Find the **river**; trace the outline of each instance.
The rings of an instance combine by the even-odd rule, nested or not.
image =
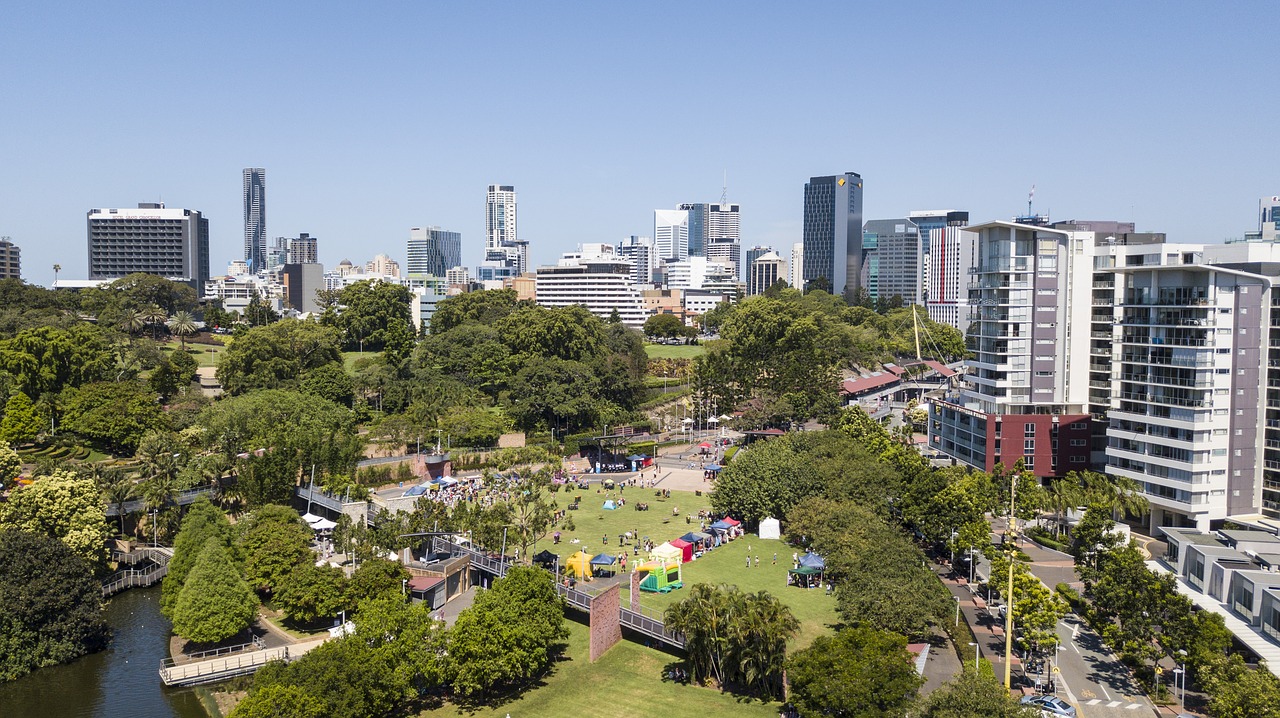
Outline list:
[[[171,625],[159,611],[159,588],[125,590],[108,601],[106,616],[114,635],[108,650],[84,657],[70,664],[40,669],[16,681],[0,684],[0,716],[7,718],[208,718],[192,689],[166,689],[157,673],[161,660],[167,656]]]

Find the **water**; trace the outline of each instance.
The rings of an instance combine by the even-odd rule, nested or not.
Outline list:
[[[112,598],[107,605],[106,618],[113,631],[113,640],[108,650],[84,657],[70,664],[40,669],[17,681],[0,684],[0,718],[208,718],[192,689],[166,689],[157,672],[161,661],[167,655],[171,626],[159,611],[159,588],[126,590]]]

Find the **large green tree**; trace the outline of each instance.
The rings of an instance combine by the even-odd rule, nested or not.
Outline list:
[[[132,454],[144,434],[163,425],[163,413],[153,394],[136,382],[102,382],[87,384],[71,392],[64,404],[62,427],[111,452],[127,455]]]
[[[258,603],[252,591],[231,559],[227,548],[217,536],[211,536],[202,549],[184,584],[172,613],[173,628],[176,635],[198,643],[215,643],[234,636],[249,626],[253,619]]]
[[[363,562],[353,573],[347,587],[348,602],[352,605],[358,605],[365,601],[391,597],[401,597],[405,587],[402,582],[411,578],[409,573],[401,563],[385,559],[377,558]],[[436,501],[431,503],[439,505]]]
[[[406,286],[375,280],[355,282],[342,289],[336,303],[326,308],[321,320],[323,324],[337,328],[341,332],[345,349],[349,351],[358,350],[385,351],[395,365],[401,362],[412,349],[414,334],[410,302],[415,299]]]
[[[330,565],[317,566],[309,561],[295,567],[281,583],[273,593],[273,602],[295,623],[306,625],[334,616],[346,606],[345,597],[346,579],[341,569]]]
[[[296,567],[310,563],[313,558],[310,548],[311,532],[293,508],[279,505],[268,505],[257,509],[237,524],[235,546],[242,557],[246,579],[255,590],[269,593],[281,586]]]
[[[819,636],[810,647],[796,653],[787,663],[791,688],[790,699],[802,716],[847,716],[851,718],[887,718],[901,716],[924,681],[915,672],[913,656],[907,651],[905,638],[894,633],[865,628],[842,629],[835,636]]]
[[[430,334],[435,335],[444,333],[457,326],[467,323],[474,323],[484,325],[492,325],[515,309],[519,304],[514,288],[465,293],[442,300],[431,317],[430,326]]]
[[[224,546],[228,546],[231,538],[231,527],[224,513],[203,497],[190,506],[174,541],[174,552],[168,566],[167,574],[163,580],[160,603],[162,611],[167,617],[171,618],[183,587],[202,550],[210,538],[217,538]]]
[[[101,611],[102,601],[101,587],[93,577],[94,567],[60,541],[47,535],[5,528],[0,531],[0,617],[0,681],[12,680],[38,668],[67,662],[85,654],[105,647],[110,634]]]
[[[981,674],[967,668],[961,674],[931,692],[920,700],[909,715],[924,718],[1038,718],[1038,712],[1030,707],[1021,705],[1010,694],[1008,690],[989,673]]]
[[[8,501],[0,505],[0,528],[10,528],[42,534],[60,540],[79,556],[95,567],[102,566],[106,558],[106,542],[109,532],[99,492],[91,478],[80,476],[68,471],[55,471],[26,486],[12,492]]]
[[[328,718],[324,701],[302,687],[284,684],[272,684],[253,691],[240,702],[230,714],[230,718]]]
[[[0,420],[0,440],[12,443],[28,443],[37,437],[46,427],[47,423],[26,393],[16,392],[9,396],[4,408],[3,416]]]
[[[16,389],[32,397],[36,397],[93,382],[114,379],[116,372],[116,358],[103,331],[92,324],[75,324],[65,329],[49,326],[38,327],[21,331],[11,339],[0,341],[0,367],[14,378]]]
[[[6,442],[0,439],[0,490],[6,489],[11,483],[17,479],[21,470],[22,462],[17,452]]]
[[[472,606],[461,613],[447,637],[448,677],[454,692],[464,696],[486,694],[498,686],[522,683],[538,675],[550,665],[562,640],[569,636],[564,624],[563,602],[556,592],[551,575],[544,570],[515,566],[504,577],[494,582],[492,589],[479,591]]]
[[[339,334],[334,328],[308,321],[288,320],[253,328],[235,338],[222,356],[218,364],[217,375],[222,386],[229,394],[236,395],[259,389],[291,388],[308,372],[334,362],[341,362]]]

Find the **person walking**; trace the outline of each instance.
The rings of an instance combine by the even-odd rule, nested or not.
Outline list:
[[[760,559],[758,555],[756,555],[755,558],[755,567],[758,568],[760,564]]]
[[[777,554],[776,550],[773,554],[772,561],[773,565],[777,565]]]
[[[751,559],[750,555],[746,555],[746,568],[750,569],[751,565]]]

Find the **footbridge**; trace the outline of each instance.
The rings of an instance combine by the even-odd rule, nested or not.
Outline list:
[[[666,628],[660,615],[655,611],[641,607],[619,607],[621,625],[654,641],[682,650],[685,646],[685,637]],[[514,562],[492,557],[476,550],[458,545],[442,537],[434,537],[432,541],[432,552],[469,557],[472,567],[500,578],[504,576]],[[571,608],[590,613],[592,601],[598,593],[588,589],[570,588],[555,580],[556,590]]]
[[[217,682],[253,673],[271,661],[279,660],[290,661],[310,651],[327,640],[328,636],[279,647],[267,648],[260,638],[250,643],[194,654],[179,662],[171,658],[163,660],[159,671],[160,678],[166,686],[194,686]]]
[[[168,547],[143,547],[130,552],[112,551],[111,560],[122,566],[128,565],[112,575],[102,582],[103,597],[107,598],[128,588],[151,586],[163,579],[167,574],[169,563],[173,556],[173,549]],[[145,564],[141,569],[137,564]]]
[[[216,486],[206,486],[183,490],[174,496],[174,503],[180,506],[185,506],[195,502],[200,497],[214,498],[219,490]],[[142,512],[147,508],[146,501],[142,499],[135,499],[118,504],[114,503],[108,504],[105,509],[106,516],[113,517]]]

